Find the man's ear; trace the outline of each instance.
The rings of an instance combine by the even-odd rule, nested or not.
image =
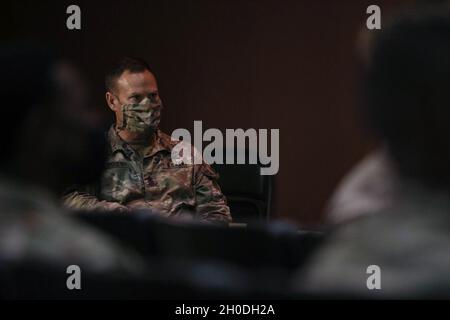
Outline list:
[[[106,101],[108,105],[112,111],[116,111],[116,102],[117,98],[113,94],[108,91],[105,96],[106,100]]]

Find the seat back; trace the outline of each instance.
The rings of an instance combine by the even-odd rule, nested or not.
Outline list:
[[[245,149],[246,160],[246,164],[230,164],[213,164],[212,166],[219,175],[219,184],[223,193],[226,197],[233,217],[233,222],[250,224],[256,222],[267,221],[270,216],[270,212],[272,188],[272,176],[261,175],[260,171],[263,166],[259,163],[255,164],[248,164],[248,157],[249,151]]]

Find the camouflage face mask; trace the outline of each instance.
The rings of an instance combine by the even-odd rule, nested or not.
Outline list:
[[[121,123],[118,123],[118,129],[125,130],[130,132],[141,133],[146,133],[152,130],[156,130],[159,124],[161,115],[162,104],[160,100],[155,101],[145,98],[141,103],[137,104],[126,104],[122,106],[122,119]]]

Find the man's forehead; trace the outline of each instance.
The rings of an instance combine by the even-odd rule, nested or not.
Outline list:
[[[157,90],[157,85],[156,80],[152,73],[147,70],[140,72],[131,72],[127,70],[117,79],[117,89],[127,91],[139,91],[137,92],[146,91],[153,91]]]

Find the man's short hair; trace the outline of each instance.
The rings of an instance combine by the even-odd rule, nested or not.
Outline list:
[[[27,120],[29,115],[36,108],[48,108],[52,101],[56,99],[57,87],[52,75],[52,70],[59,58],[50,50],[42,48],[25,45],[15,45],[13,46],[5,46],[0,51],[0,68],[3,80],[0,89],[0,100],[5,107],[2,110],[2,118],[5,120],[0,127],[0,135],[4,141],[0,153],[1,157],[7,154],[12,155],[16,151],[23,126]],[[9,160],[3,157],[0,161]]]
[[[450,186],[450,22],[447,7],[434,10],[423,10],[419,12],[411,12],[397,18],[391,25],[384,28],[376,39],[366,80],[365,105],[368,119],[373,129],[387,145],[401,173],[411,178],[436,186]]]
[[[105,87],[107,91],[114,91],[117,79],[126,71],[133,73],[143,72],[147,70],[151,72],[149,65],[142,59],[134,57],[123,57],[114,63],[106,74],[105,79]]]

